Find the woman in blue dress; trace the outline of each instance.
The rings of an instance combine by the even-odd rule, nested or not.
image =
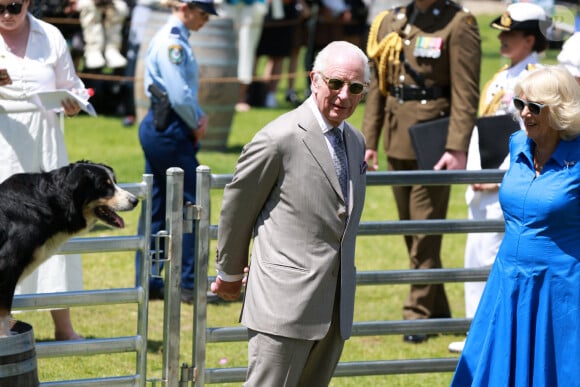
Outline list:
[[[539,386],[580,385],[580,247],[580,136],[580,87],[568,71],[558,66],[547,66],[533,71],[516,86],[514,103],[526,131],[517,131],[510,140],[510,166],[500,187],[500,203],[505,216],[505,235],[472,324],[451,385],[456,386]]]

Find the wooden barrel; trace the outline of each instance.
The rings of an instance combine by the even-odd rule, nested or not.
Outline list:
[[[11,329],[11,336],[0,338],[0,386],[5,387],[34,387],[39,386],[34,336],[32,327],[28,324],[17,320]]]
[[[239,83],[237,79],[237,68],[238,58],[235,33],[232,18],[213,18],[200,30],[191,34],[190,41],[199,66],[200,82],[198,94],[200,105],[208,117],[208,130],[201,141],[202,149],[219,151],[226,150],[228,139],[232,124],[239,93]]]
[[[235,34],[232,20],[228,18],[211,18],[199,31],[191,33],[189,41],[191,45],[198,63],[200,80],[198,94],[200,106],[208,116],[208,129],[201,143],[202,149],[211,150],[226,150],[239,91],[239,84],[237,80],[237,52]],[[144,64],[148,43],[166,21],[170,13],[164,10],[152,9],[148,16],[147,25],[140,48],[136,66],[135,79],[135,104],[138,123],[142,120],[147,112],[150,102],[145,93],[144,86]]]
[[[142,39],[140,45],[135,69],[134,84],[134,97],[136,118],[136,122],[140,123],[148,111],[150,104],[149,99],[145,93],[144,84],[145,59],[149,43],[153,37],[167,21],[172,12],[168,9],[164,9],[143,7],[141,9],[142,14],[139,17],[141,33],[140,38]]]

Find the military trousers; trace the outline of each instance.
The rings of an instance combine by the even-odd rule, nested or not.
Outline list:
[[[436,186],[415,185],[411,186],[393,186],[393,191],[400,220],[415,220],[444,219],[447,213],[450,191],[450,186]],[[444,318],[452,316],[443,284],[412,284],[409,294],[403,306],[403,318],[408,320],[430,318]],[[421,269],[442,268],[441,251],[442,235],[405,235],[404,237],[410,261],[410,269]],[[399,171],[409,171],[418,169],[416,160],[404,160],[393,158],[387,158],[388,170]]]

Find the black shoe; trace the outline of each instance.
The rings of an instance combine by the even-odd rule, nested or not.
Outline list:
[[[149,300],[163,300],[164,298],[164,288],[162,287],[160,288],[150,288],[149,293]]]
[[[424,334],[412,334],[410,335],[404,335],[403,337],[403,341],[407,343],[418,344],[422,343],[428,340],[429,336],[430,335]]]
[[[194,296],[193,289],[181,288],[181,302],[188,304],[193,304]]]
[[[206,295],[208,304],[216,304],[220,303],[225,300],[222,299],[216,294],[210,291],[207,291]]]

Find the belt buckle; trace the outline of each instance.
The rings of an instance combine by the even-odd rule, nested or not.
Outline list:
[[[420,104],[424,105],[427,104],[427,97],[428,99],[427,93],[427,89],[422,87],[420,92],[423,98],[421,99],[420,100]]]
[[[404,97],[404,85],[402,85],[397,88],[398,92],[397,95],[398,101],[401,105],[402,104],[405,102]]]

